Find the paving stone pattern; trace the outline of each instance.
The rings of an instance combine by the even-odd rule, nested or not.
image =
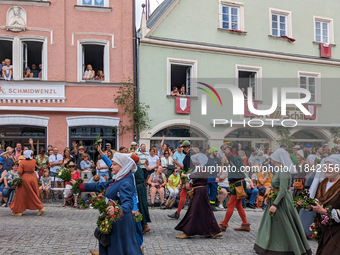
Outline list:
[[[93,249],[98,250],[98,244],[93,236],[98,212],[92,209],[80,210],[67,207],[65,208],[61,207],[61,203],[45,204],[46,211],[43,216],[36,216],[37,211],[26,211],[21,218],[12,216],[9,208],[0,207],[0,255],[5,254],[44,254],[65,254],[69,255],[82,254],[90,254],[88,249]],[[248,220],[251,224],[251,232],[237,232],[232,229],[241,225],[241,221],[236,211],[231,219],[228,230],[224,232],[222,238],[212,239],[196,236],[189,239],[181,240],[174,237],[181,233],[173,229],[178,224],[179,220],[169,220],[166,215],[174,212],[174,210],[168,211],[157,209],[151,210],[151,216],[152,222],[150,225],[151,231],[145,234],[144,238],[145,254],[233,254],[256,254],[253,250],[253,246],[261,219],[263,212],[260,210],[252,211],[247,209],[247,216]],[[214,212],[218,222],[224,219],[225,211]],[[317,247],[317,242],[313,241],[309,241],[314,255]],[[183,217],[186,211],[183,209],[180,219]]]

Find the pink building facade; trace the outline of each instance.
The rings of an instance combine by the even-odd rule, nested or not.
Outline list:
[[[9,145],[14,146],[17,141],[27,145],[29,138],[33,138],[35,145],[38,141],[40,147],[51,144],[61,149],[67,146],[71,146],[71,141],[76,140],[92,151],[96,135],[103,137],[105,143],[109,142],[115,150],[121,146],[129,146],[133,138],[133,134],[118,135],[118,126],[120,121],[128,123],[128,118],[122,115],[122,110],[114,102],[114,96],[124,81],[134,77],[133,8],[133,1],[123,0],[52,0],[48,1],[38,0],[0,1],[0,62],[10,58],[11,73],[5,71],[4,77],[0,77],[0,143],[5,147]],[[95,75],[89,70],[89,79],[85,80],[83,74],[90,64]],[[101,70],[104,77],[98,80],[94,79]]]

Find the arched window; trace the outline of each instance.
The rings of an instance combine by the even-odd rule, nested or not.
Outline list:
[[[296,132],[292,135],[294,138],[292,141],[296,144],[300,145],[301,149],[302,148],[307,144],[311,144],[313,146],[321,146],[328,141],[326,141],[326,140],[320,133],[313,130],[301,130]]]
[[[191,128],[184,126],[172,126],[174,127],[169,127],[161,130],[154,134],[150,142],[150,146],[156,145],[157,149],[160,150],[160,147],[163,135],[165,135],[165,139],[164,143],[168,143],[170,147],[176,148],[181,140],[190,140],[191,144],[196,147],[200,148],[203,147],[203,146],[207,139],[198,131],[192,128]]]

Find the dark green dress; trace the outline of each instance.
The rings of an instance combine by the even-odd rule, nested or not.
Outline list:
[[[292,195],[290,189],[292,178],[290,172],[277,172],[274,176],[271,182],[271,188],[279,191],[275,202],[270,199],[263,216],[256,240],[254,248],[257,253],[269,255],[274,254],[291,255],[312,254],[310,247],[307,240],[297,211],[292,204]],[[277,205],[276,215],[272,218],[269,214],[269,209],[273,204]]]
[[[138,208],[140,212],[143,216],[142,223],[143,227],[147,222],[151,222],[148,208],[147,199],[147,191],[144,184],[144,172],[138,165],[137,170],[134,174],[136,185],[137,192],[138,196]]]

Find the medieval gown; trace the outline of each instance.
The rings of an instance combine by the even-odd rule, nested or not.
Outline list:
[[[183,231],[187,236],[200,235],[208,237],[213,236],[221,232],[219,228],[213,212],[211,208],[206,186],[207,186],[208,172],[202,173],[198,171],[190,175],[189,178],[193,180],[193,187],[203,186],[194,190],[194,195],[190,203],[187,211],[184,217],[181,221],[175,228],[175,230]]]
[[[319,244],[316,255],[325,255],[332,254],[330,255],[340,254],[340,223],[335,221],[334,218],[336,216],[339,222],[340,216],[340,180],[336,181],[330,188],[326,189],[328,181],[328,178],[325,178],[319,185],[317,192],[317,198],[319,199],[320,203],[324,205],[324,208],[327,208],[328,206],[332,206],[332,217],[331,226],[327,225],[320,225],[322,231],[321,238],[318,243]],[[321,216],[317,213],[318,217]]]
[[[293,198],[290,189],[292,177],[290,172],[279,171],[275,174],[271,182],[271,186],[272,190],[279,190],[277,198],[273,201],[270,199],[262,218],[254,247],[255,251],[260,254],[273,255],[279,254],[290,255],[299,255],[312,254],[311,250],[305,235],[297,210],[293,207],[292,202]],[[272,218],[269,214],[269,209],[273,204],[277,205],[276,215]]]
[[[105,248],[99,243],[99,255],[129,255],[133,254],[135,255],[142,254],[141,248],[136,236],[136,225],[132,213],[134,205],[133,197],[134,191],[134,184],[128,173],[125,177],[115,182],[114,181],[102,183],[84,183],[79,186],[81,192],[98,192],[106,190],[105,197],[116,201],[117,200],[122,210],[122,217],[112,224],[111,239],[111,244]]]

